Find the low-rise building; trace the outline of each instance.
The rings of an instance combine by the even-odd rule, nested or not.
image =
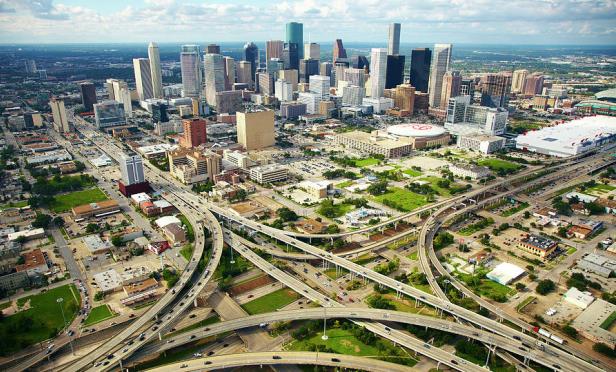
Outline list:
[[[333,190],[333,184],[329,181],[314,181],[306,180],[308,181],[303,181],[298,184],[298,187],[302,189],[307,193],[317,199],[326,198],[331,190]]]
[[[558,248],[558,243],[555,241],[545,237],[531,234],[527,234],[527,236],[520,240],[517,246],[521,250],[531,254],[540,258],[544,260],[548,259],[553,252]]]
[[[299,231],[306,234],[318,234],[322,233],[327,229],[327,225],[314,219],[307,218],[299,221],[295,222],[295,228]]]
[[[616,347],[616,335],[609,330],[601,327],[604,322],[616,312],[616,305],[610,303],[601,299],[597,299],[589,306],[575,319],[571,325],[574,328],[584,337],[594,342],[599,342],[604,343],[611,348]]]
[[[261,204],[255,201],[247,201],[245,202],[238,203],[230,205],[230,210],[239,216],[242,217],[250,218],[254,216],[263,216],[269,213],[269,209]]]
[[[208,180],[213,180],[214,176],[219,173],[222,167],[222,160],[221,156],[215,153],[209,153],[206,155],[196,150],[188,148],[183,148],[175,151],[171,151],[167,153],[169,164],[170,173],[184,184],[191,184],[201,182]]]
[[[29,164],[35,164],[33,165],[42,164],[48,164],[72,160],[72,156],[67,150],[63,149],[48,151],[47,152],[37,153],[33,155],[26,158],[26,162]]]
[[[367,154],[380,154],[388,158],[398,158],[410,154],[413,148],[413,144],[410,138],[394,137],[387,135],[383,135],[376,131],[369,133],[358,131],[349,132],[337,134],[334,138],[334,142],[339,145],[343,145],[350,148],[355,149]]]
[[[563,296],[563,299],[567,302],[572,304],[580,308],[585,309],[592,304],[595,299],[590,292],[585,291],[583,292],[579,290],[575,287],[571,287]]]
[[[43,228],[35,228],[33,229],[26,230],[15,232],[10,233],[7,235],[7,239],[10,243],[12,241],[16,241],[22,237],[23,237],[27,240],[39,239],[44,237],[45,236],[45,232]]]
[[[500,150],[505,147],[506,138],[495,136],[480,135],[476,136],[466,136],[462,135],[458,136],[457,145],[458,148],[470,150],[479,152],[485,154],[489,154]]]
[[[616,261],[602,255],[594,253],[589,253],[581,258],[577,263],[577,269],[587,272],[592,272],[598,275],[603,277],[608,278],[616,271]]]
[[[105,253],[109,251],[112,245],[110,242],[106,242],[101,239],[99,235],[94,234],[83,237],[82,240],[87,248],[90,255],[97,255]]]
[[[18,264],[15,268],[17,272],[26,272],[29,277],[35,277],[41,275],[43,275],[49,271],[49,266],[46,258],[43,252],[39,249],[35,249],[31,251],[23,253],[22,256],[24,260],[24,264]]]
[[[74,207],[72,209],[73,216],[77,219],[78,218],[88,218],[94,216],[101,216],[110,214],[120,212],[119,203],[115,200],[111,199],[108,200],[92,203],[82,205]]]
[[[179,224],[172,223],[168,224],[162,228],[163,234],[164,232],[165,237],[173,243],[178,243],[186,241],[186,233]]]
[[[26,271],[21,272],[17,272],[9,273],[4,275],[0,275],[0,289],[7,291],[13,291],[22,288],[30,286],[30,279]]]
[[[491,171],[488,167],[475,165],[471,164],[463,164],[454,164],[449,166],[449,170],[457,177],[462,178],[470,177],[472,179],[479,179],[487,177],[491,175]]]
[[[250,179],[260,184],[264,184],[283,181],[287,180],[288,176],[288,168],[284,166],[276,164],[270,164],[261,166],[250,168],[250,173],[249,175]]]

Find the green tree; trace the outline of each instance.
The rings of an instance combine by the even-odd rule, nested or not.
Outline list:
[[[51,222],[53,218],[49,215],[45,214],[37,214],[36,219],[32,222],[32,226],[36,228],[47,228]]]
[[[548,279],[544,279],[539,282],[536,288],[536,291],[538,294],[545,295],[555,290],[556,286],[554,282],[552,280]]]
[[[386,193],[387,192],[388,182],[384,180],[383,181],[379,181],[372,184],[367,188],[368,193],[372,195],[381,195]]]
[[[286,207],[284,207],[277,210],[277,216],[285,222],[294,221],[298,220],[298,215],[293,211]]]
[[[111,238],[111,242],[114,246],[119,247],[124,245],[125,243],[120,235],[115,235]]]
[[[562,329],[564,333],[571,337],[575,339],[576,338],[578,337],[578,332],[576,329],[569,325],[565,325]]]

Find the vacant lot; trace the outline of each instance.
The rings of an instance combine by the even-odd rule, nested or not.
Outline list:
[[[505,160],[497,159],[484,159],[480,161],[479,160],[478,164],[490,168],[492,171],[497,172],[499,171],[512,172],[516,171],[521,168],[521,165],[511,162]]]
[[[365,167],[378,164],[379,162],[379,160],[375,158],[370,157],[368,158],[355,160],[355,166],[358,167]]]
[[[115,317],[117,314],[113,313],[107,304],[105,304],[93,308],[84,322],[84,326],[87,326],[98,323],[105,320]]]
[[[107,196],[98,188],[93,188],[91,189],[77,191],[66,194],[55,196],[53,201],[50,206],[51,210],[56,213],[60,213],[70,211],[73,207],[85,204],[107,200]]]
[[[408,212],[427,204],[426,197],[423,195],[418,194],[402,188],[395,187],[391,187],[387,193],[374,197],[378,202],[398,210]]]
[[[300,297],[297,293],[292,290],[284,288],[246,303],[242,306],[246,312],[247,312],[251,315],[271,312],[284,307],[296,300]]]

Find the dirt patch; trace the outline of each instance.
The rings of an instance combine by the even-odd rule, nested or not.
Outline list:
[[[229,289],[229,293],[233,296],[236,296],[247,292],[255,289],[269,284],[273,282],[272,278],[266,275],[265,275],[252,279],[240,284],[234,286]]]

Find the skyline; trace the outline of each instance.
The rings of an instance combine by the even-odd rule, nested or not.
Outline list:
[[[526,1],[513,4],[503,1],[499,4],[482,0],[422,3],[417,1],[405,2],[394,0],[377,1],[373,0],[337,0],[330,2],[320,0],[272,2],[261,0],[246,5],[237,0],[222,2],[193,1],[189,3],[180,3],[174,0],[107,1],[101,4],[80,0],[52,0],[34,1],[0,0],[0,44],[56,44],[60,39],[64,43],[137,43],[155,41],[162,43],[183,43],[201,39],[216,42],[260,41],[284,39],[285,23],[294,21],[304,23],[304,41],[323,42],[339,38],[347,42],[387,42],[389,23],[401,23],[401,43],[471,43],[517,45],[545,45],[547,39],[551,45],[616,45],[616,2],[596,0],[582,3],[572,0],[539,3]]]

